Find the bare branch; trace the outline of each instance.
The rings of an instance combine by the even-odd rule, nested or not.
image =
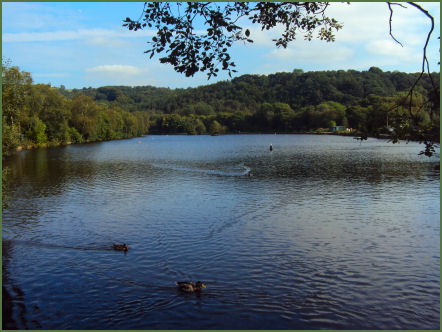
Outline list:
[[[388,7],[390,12],[389,25],[389,33],[393,40],[403,47],[402,43],[397,40],[393,35],[392,32],[392,21],[393,11],[391,5],[393,4],[398,5],[400,4],[387,2]],[[402,6],[403,7],[405,6],[399,5]]]
[[[431,21],[431,28],[427,35],[426,41],[423,50],[422,68],[419,76],[415,82],[410,90],[409,95],[411,96],[410,101],[410,110],[411,108],[412,93],[417,84],[420,80],[425,72],[425,66],[427,66],[427,70],[430,80],[431,80],[434,92],[436,91],[436,87],[432,78],[429,68],[429,63],[426,54],[427,47],[432,33],[434,29],[434,20],[433,16],[430,15],[429,12],[417,4],[412,2],[407,3],[413,6],[425,14]]]
[[[413,112],[413,100],[415,96],[414,92],[417,85],[424,75],[427,72],[433,88],[431,92],[434,96],[435,100],[439,99],[439,89],[436,85],[430,72],[430,65],[426,53],[430,38],[434,29],[434,19],[432,15],[418,4],[411,2],[406,3],[414,7],[426,15],[431,20],[431,27],[427,34],[427,36],[423,50],[421,71],[409,90],[407,95],[402,100],[404,102],[398,101],[395,106],[391,107],[388,111],[398,111],[403,103],[408,103],[408,115],[411,122],[409,129],[410,130],[409,134],[416,139],[425,144],[425,152],[420,152],[430,157],[434,152],[434,146],[438,140],[437,136],[432,132],[433,128],[431,127],[421,127],[417,131],[416,126],[419,128],[419,113],[432,102],[430,100],[417,107]],[[390,13],[389,25],[391,38],[400,45],[403,46],[392,34],[392,27],[393,5],[399,6],[403,8],[408,8],[399,3],[387,2]],[[430,106],[430,116],[433,117],[433,110]],[[398,141],[398,136],[393,139]]]
[[[390,2],[391,5],[396,5],[406,9],[407,7],[403,5],[400,3]]]
[[[430,37],[434,29],[434,20],[433,16],[430,15],[429,12],[417,4],[413,2],[407,2],[411,5],[417,8],[427,16],[431,21],[431,28],[429,32],[428,33],[424,48],[423,49],[423,55],[422,72],[426,71],[425,70],[425,63],[429,64],[428,63],[428,60],[426,56],[426,49],[428,45]]]

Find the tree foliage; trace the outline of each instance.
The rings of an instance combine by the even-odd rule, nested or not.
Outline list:
[[[311,40],[316,35],[320,40],[330,41],[334,40],[333,32],[338,30],[343,26],[334,19],[324,15],[329,3],[323,2],[238,2],[231,3],[203,2],[171,3],[167,2],[146,2],[140,18],[136,20],[126,18],[123,25],[130,30],[137,30],[145,28],[155,28],[156,32],[145,53],[150,54],[151,59],[155,54],[166,54],[160,58],[160,63],[167,63],[173,66],[174,70],[187,76],[193,76],[197,71],[206,72],[209,79],[213,76],[217,76],[220,68],[228,72],[229,76],[236,71],[234,62],[228,52],[234,42],[240,41],[248,43],[254,42],[250,30],[239,25],[239,20],[247,20],[260,26],[262,30],[269,30],[281,25],[284,29],[280,37],[274,40],[276,47],[285,47],[301,33],[305,39]]]
[[[56,144],[90,142],[132,137],[147,133],[150,123],[145,113],[127,111],[115,105],[101,105],[92,98],[79,93],[72,94],[63,88],[59,89],[43,84],[32,84],[32,78],[30,73],[22,71],[17,66],[11,66],[9,61],[4,60],[2,64],[2,96],[3,124],[2,143],[3,155],[7,155],[20,146],[41,146]],[[117,88],[117,92],[121,93]]]

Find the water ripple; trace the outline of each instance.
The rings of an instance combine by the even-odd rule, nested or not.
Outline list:
[[[350,138],[295,135],[228,135],[218,137],[163,136],[26,152],[6,162],[14,171],[10,208],[3,210],[3,285],[11,300],[12,315],[19,328],[38,329],[385,329],[438,329],[440,321],[440,183],[433,166],[440,161],[417,156],[420,147],[415,144],[393,146],[381,140],[370,139],[362,145]],[[174,287],[177,280],[202,280],[208,285],[200,294],[183,294]],[[126,254],[112,250],[111,243],[127,243],[130,249]],[[270,138],[275,150],[267,151]]]

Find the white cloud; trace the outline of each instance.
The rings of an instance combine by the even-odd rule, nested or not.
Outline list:
[[[37,42],[60,41],[81,39],[82,32],[78,31],[57,31],[53,32],[42,32],[20,33],[4,33],[2,36],[2,41],[6,43],[11,42]]]
[[[253,45],[257,46],[270,47],[275,47],[275,42],[271,39],[275,39],[279,36],[280,36],[283,31],[282,27],[278,26],[271,30],[261,30],[261,28],[257,26],[245,26],[245,29],[249,29],[250,33],[250,38],[254,41]]]
[[[420,60],[420,54],[413,52],[413,49],[406,47],[402,47],[398,44],[392,40],[388,39],[381,40],[377,40],[369,42],[365,47],[366,51],[372,54],[377,55],[392,57],[401,58],[401,61],[415,62]]]
[[[14,33],[4,33],[2,36],[2,42],[48,42],[57,41],[80,40],[87,40],[101,38],[131,38],[151,36],[155,33],[151,30],[140,30],[135,32],[133,31],[120,30],[100,29],[79,29],[77,30],[64,30],[45,32]]]
[[[352,3],[348,5],[333,3],[330,7],[329,15],[343,22],[344,28],[336,33],[336,40],[339,42],[346,42],[358,44],[368,44],[374,41],[386,39],[392,40],[389,27],[390,12],[386,3]],[[416,47],[422,49],[431,26],[431,22],[422,12],[410,5],[402,3],[408,8],[392,5],[393,13],[391,27],[393,36],[405,46]],[[438,31],[440,11],[439,4],[435,7],[435,3],[424,3],[423,7],[429,9],[435,18],[435,31]],[[433,40],[437,37],[437,33],[433,33]]]
[[[90,86],[120,85],[135,86],[144,86],[148,85],[160,87],[185,88],[192,86],[197,86],[203,84],[207,84],[207,77],[203,73],[198,73],[193,77],[185,77],[181,74],[175,72],[172,67],[156,62],[147,64],[136,66],[119,64],[107,65],[101,65],[90,68],[84,69],[84,77]],[[215,80],[209,83],[215,83]]]
[[[154,78],[159,74],[155,71],[145,67],[138,67],[131,65],[113,64],[111,65],[100,65],[90,68],[85,68],[85,78],[90,84],[95,86],[112,85],[126,85],[130,86],[143,85],[152,85],[158,81]]]
[[[285,61],[308,61],[312,63],[327,62],[331,61],[340,62],[345,61],[354,54],[354,51],[348,47],[316,42],[297,41],[292,44],[292,46],[285,49],[281,48],[272,50],[268,55],[270,57]]]
[[[100,36],[96,36],[88,39],[85,41],[88,45],[101,47],[114,48],[118,48],[127,47],[129,46],[129,42],[125,39]]]
[[[126,75],[130,76],[142,74],[144,70],[138,68],[134,66],[128,65],[101,65],[91,68],[87,68],[85,71],[89,73],[96,73],[114,75]]]

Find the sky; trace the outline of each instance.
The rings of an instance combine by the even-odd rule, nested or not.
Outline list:
[[[175,72],[172,66],[159,63],[157,56],[151,59],[143,53],[154,34],[154,30],[130,31],[121,25],[126,16],[134,19],[140,17],[144,3],[137,2],[2,2],[2,58],[11,60],[11,64],[31,73],[35,83],[49,83],[53,86],[64,85],[67,89],[87,87],[98,87],[107,85],[150,86],[177,88],[195,87],[230,79],[225,72],[208,81],[205,72],[188,78]],[[373,65],[385,71],[421,72],[422,64],[422,52],[428,32],[431,26],[429,19],[421,12],[409,5],[405,8],[394,6],[392,29],[395,38],[402,43],[403,47],[396,43],[389,35],[389,10],[385,2],[369,3],[332,3],[327,10],[327,15],[336,19],[345,26],[336,33],[336,41],[332,43],[318,40],[305,41],[301,35],[285,49],[276,47],[272,41],[278,34],[278,28],[274,31],[264,31],[248,22],[243,22],[245,28],[250,28],[253,44],[235,43],[230,52],[239,72],[233,77],[245,74],[257,74],[266,75],[278,72],[290,72],[297,68],[306,71],[337,70],[367,70]],[[440,44],[440,2],[426,2],[420,4],[435,17],[435,27],[427,52],[431,71],[439,72]]]

